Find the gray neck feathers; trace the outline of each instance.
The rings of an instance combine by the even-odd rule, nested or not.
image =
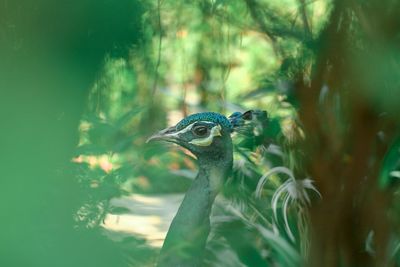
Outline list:
[[[210,229],[210,214],[213,203],[224,182],[232,169],[232,153],[231,142],[228,147],[221,155],[216,154],[198,158],[199,172],[185,196],[183,201],[175,217],[172,222],[163,245],[158,262],[157,266],[162,267],[176,267],[183,266],[188,267],[197,266],[201,266],[202,257]]]

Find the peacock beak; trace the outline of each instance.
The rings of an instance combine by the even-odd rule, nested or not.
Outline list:
[[[146,142],[147,143],[151,142],[152,141],[161,141],[172,142],[176,142],[177,138],[176,127],[174,126],[162,130],[148,138]]]

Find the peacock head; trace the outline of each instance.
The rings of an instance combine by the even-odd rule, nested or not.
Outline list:
[[[170,142],[177,144],[191,151],[196,157],[200,159],[205,157],[209,158],[213,156],[220,157],[224,155],[228,152],[232,153],[232,145],[231,134],[233,130],[233,127],[229,119],[219,113],[209,112],[204,112],[202,113],[193,114],[183,119],[174,126],[164,129],[150,137],[147,142],[156,140]]]

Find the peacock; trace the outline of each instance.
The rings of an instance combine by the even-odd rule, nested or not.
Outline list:
[[[231,134],[247,125],[246,121],[250,121],[257,116],[266,119],[266,112],[251,110],[243,113],[235,112],[228,118],[221,114],[213,112],[205,112],[193,114],[183,119],[174,126],[164,129],[150,137],[147,142],[159,140],[174,143],[187,149],[196,156],[199,170],[197,175],[185,196],[170,226],[159,256],[157,266],[177,267],[182,266],[189,267],[202,265],[202,260],[207,240],[210,230],[210,213],[214,201],[232,170],[233,162],[233,147]]]

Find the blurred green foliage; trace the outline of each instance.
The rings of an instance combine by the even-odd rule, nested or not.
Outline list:
[[[240,135],[235,136],[235,160],[234,171],[213,211],[213,230],[207,248],[205,266],[318,266],[332,259],[330,266],[384,266],[378,264],[400,264],[399,248],[398,183],[400,169],[399,132],[399,4],[395,1],[264,0],[148,1],[77,1],[61,3],[43,0],[28,4],[23,1],[5,1],[0,11],[0,98],[2,129],[2,170],[0,206],[4,215],[1,221],[0,266],[153,266],[158,250],[151,246],[140,236],[131,236],[103,229],[107,214],[126,214],[128,210],[110,204],[110,200],[132,194],[154,195],[185,192],[196,173],[195,159],[180,148],[144,143],[154,131],[176,123],[187,114],[203,111],[216,111],[224,114],[251,109],[262,109],[268,111],[269,121],[253,138],[247,139]],[[306,178],[311,176],[322,195],[322,200]],[[354,232],[354,242],[342,237]],[[330,234],[327,223],[337,226]],[[366,200],[376,198],[376,207]],[[373,223],[384,216],[384,224]],[[310,202],[315,202],[316,208],[309,210]],[[376,231],[376,240],[368,239]],[[389,251],[389,256],[379,250]]]

